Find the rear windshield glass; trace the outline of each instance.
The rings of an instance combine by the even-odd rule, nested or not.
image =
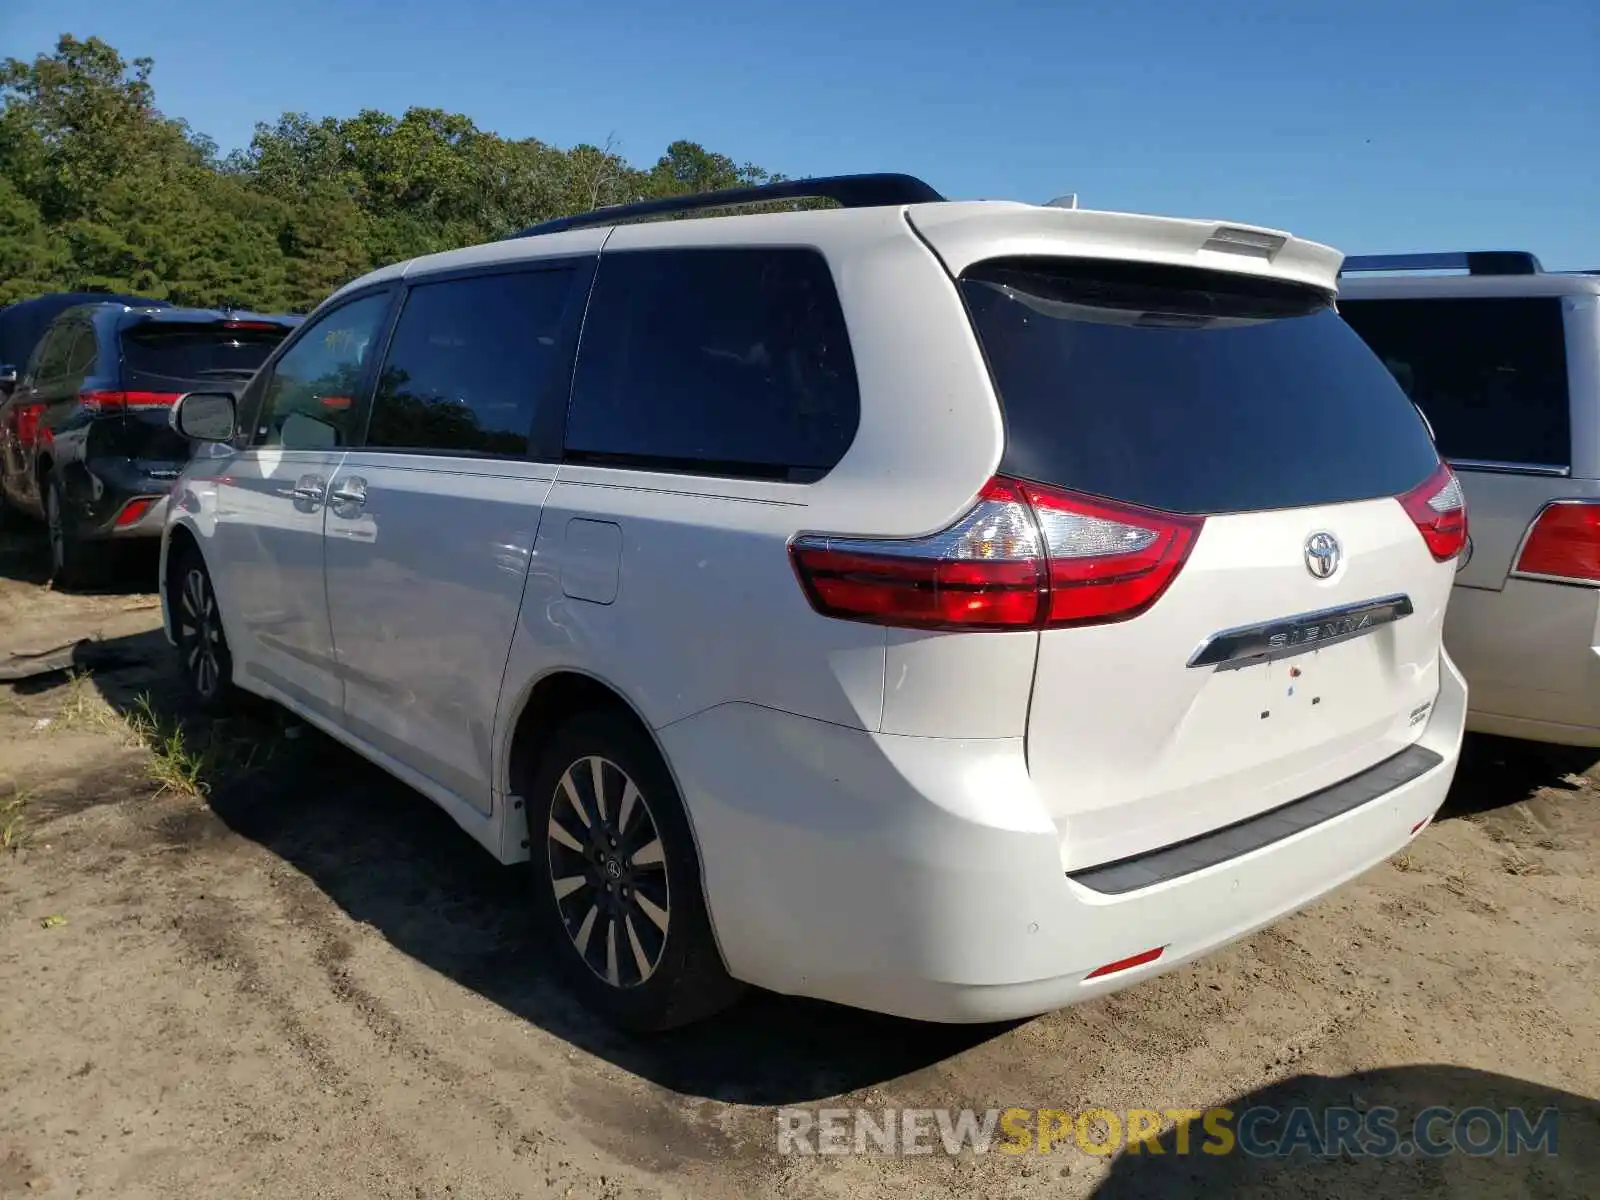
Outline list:
[[[1082,260],[1014,259],[979,263],[964,274],[961,286],[1004,409],[1007,441],[1003,472],[1170,512],[1217,513],[1298,507],[1402,494],[1424,480],[1439,461],[1424,423],[1384,367],[1333,310],[1327,294],[1290,285],[1189,269]]]
[[[124,367],[131,373],[191,379],[248,379],[289,332],[287,328],[259,329],[230,329],[217,325],[154,323],[122,331],[121,340]]]
[[[1371,347],[1430,420],[1441,452],[1450,459],[1531,466],[1570,467],[1570,411],[1561,301],[1553,297],[1340,300],[1340,312]]]

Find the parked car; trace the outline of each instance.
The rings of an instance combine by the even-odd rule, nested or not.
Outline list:
[[[1442,452],[1459,474],[1473,519],[1470,553],[1463,557],[1446,623],[1446,643],[1470,685],[1469,729],[1578,746],[1600,747],[1600,276],[1544,272],[1531,253],[1358,256],[1345,260],[1339,308],[1428,417]]]
[[[52,320],[11,395],[0,406],[0,502],[47,522],[53,577],[67,587],[92,581],[106,564],[105,542],[160,536],[167,493],[190,454],[190,444],[170,430],[166,412],[181,393],[197,388],[240,387],[298,321],[299,317],[101,302],[66,308]]]
[[[977,1022],[1038,1013],[1136,982],[1274,921],[1400,849],[1434,816],[1455,771],[1467,695],[1439,640],[1465,524],[1458,486],[1414,407],[1333,308],[1339,253],[1269,229],[1009,203],[953,203],[904,175],[806,181],[612,209],[535,227],[517,238],[379,269],[337,292],[275,353],[240,397],[193,392],[172,413],[176,429],[217,445],[179,480],[167,520],[162,576],[167,631],[197,698],[216,705],[234,686],[276,701],[432,798],[501,862],[529,861],[536,922],[586,1001],[626,1027],[659,1029],[714,1012],[746,983],[916,1018]],[[820,194],[840,208],[628,224],[636,217]]]
[[[167,302],[137,296],[87,292],[49,294],[0,307],[0,401],[10,394],[37,344],[51,321],[65,309],[86,303],[114,302],[138,306],[165,306]]]

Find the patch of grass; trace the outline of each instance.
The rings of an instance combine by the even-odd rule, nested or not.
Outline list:
[[[159,711],[148,694],[140,694],[123,720],[124,726],[150,754],[149,776],[160,785],[159,793],[171,792],[200,797],[209,795],[213,782],[225,776],[249,773],[266,765],[276,754],[278,738],[263,735],[263,730],[251,722],[240,728],[228,720],[206,721],[189,724]]]
[[[55,730],[97,728],[116,731],[119,723],[116,712],[94,687],[88,672],[76,670],[69,672],[62,699],[50,728]]]
[[[134,709],[126,718],[128,727],[151,753],[150,777],[160,785],[160,793],[170,792],[203,797],[209,790],[209,776],[216,762],[212,746],[196,747],[188,740],[183,725],[165,719],[155,711],[148,694],[138,696]]]
[[[0,800],[0,851],[19,849],[26,839],[25,826],[25,810],[32,798],[32,793],[24,791],[18,791]]]

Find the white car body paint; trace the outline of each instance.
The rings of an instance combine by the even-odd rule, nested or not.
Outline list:
[[[510,745],[528,695],[553,673],[581,673],[614,690],[650,730],[682,792],[699,847],[707,905],[728,972],[766,988],[937,1021],[991,1020],[1037,1013],[1143,979],[1239,937],[1316,898],[1404,846],[1444,799],[1459,753],[1467,691],[1439,644],[1454,564],[1436,562],[1394,499],[1208,519],[1178,580],[1150,611],[1126,623],[1044,631],[933,633],[830,618],[812,610],[786,550],[804,534],[908,538],[940,531],[965,512],[1001,461],[1006,434],[985,361],[949,270],[997,253],[1081,255],[1226,269],[1333,289],[1338,253],[1285,236],[1274,260],[1215,249],[1219,224],[1004,204],[945,204],[673,221],[516,239],[388,267],[346,287],[305,322],[376,285],[400,286],[465,267],[670,246],[812,246],[829,264],[849,332],[862,401],[859,428],[842,462],[813,484],[720,478],[564,462],[509,463],[348,450],[326,455],[246,449],[198,456],[169,504],[162,570],[178,529],[194,539],[212,572],[239,686],[277,701],[431,798],[503,863],[527,858],[526,832],[510,776]],[[1247,853],[1124,895],[1098,892],[1068,875],[1246,820],[1354,775],[1414,744],[1438,754],[1436,766],[1375,799]],[[1410,597],[1412,615],[1348,641],[1238,671],[1185,666],[1199,645],[1216,632],[1392,593]],[[363,512],[298,511],[285,493],[305,473],[321,473],[331,494],[354,477],[367,487]],[[1302,560],[1308,534],[1334,529],[1347,552],[1331,579],[1313,579]],[[1158,960],[1091,981],[1093,969],[1155,947]]]

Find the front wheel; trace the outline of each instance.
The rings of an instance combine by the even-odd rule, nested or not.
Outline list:
[[[220,610],[207,568],[198,552],[185,548],[178,551],[169,574],[168,597],[181,669],[193,697],[204,711],[220,711],[232,700],[232,661],[221,621]]]
[[[554,733],[529,781],[526,800],[536,919],[572,986],[591,1007],[618,1026],[641,1033],[665,1030],[700,1019],[732,1003],[742,989],[726,973],[706,913],[693,837],[681,801],[657,749],[631,719],[615,710],[577,714]]]

